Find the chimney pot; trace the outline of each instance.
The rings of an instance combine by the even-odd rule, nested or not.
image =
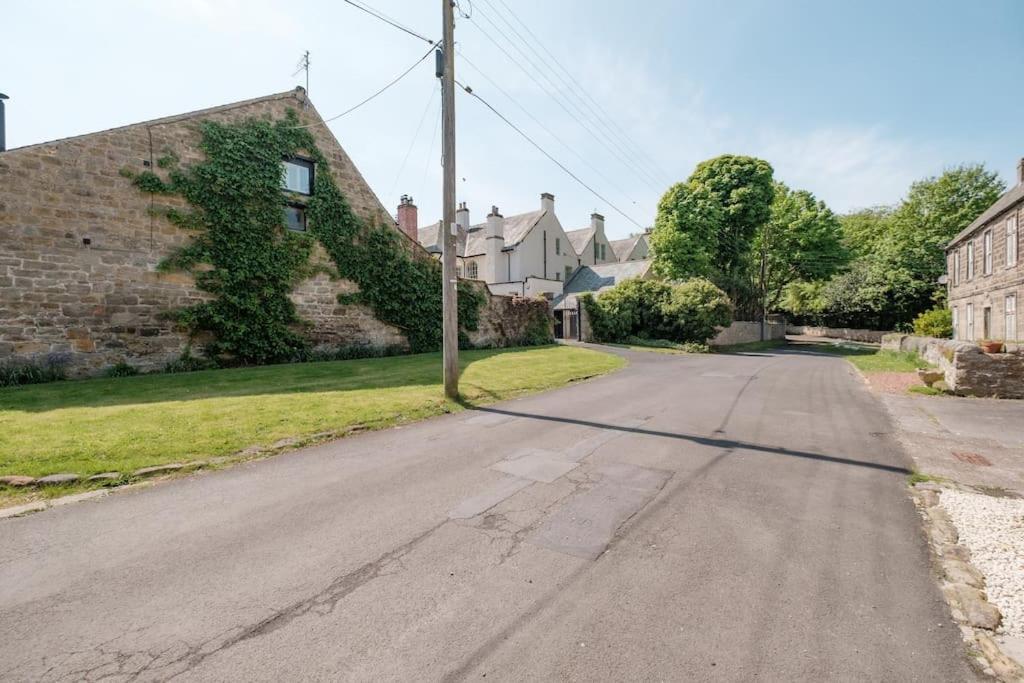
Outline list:
[[[411,196],[403,194],[400,199],[400,203],[398,209],[398,221],[399,229],[411,239],[418,243],[418,210]]]
[[[497,206],[492,206],[491,212],[488,217],[501,217],[501,215]]]
[[[470,214],[466,202],[460,202],[456,211],[456,225],[463,229],[463,231],[469,228],[470,223],[469,218]]]
[[[554,195],[547,192],[541,193],[541,207],[543,210],[552,211],[553,213],[554,207]]]

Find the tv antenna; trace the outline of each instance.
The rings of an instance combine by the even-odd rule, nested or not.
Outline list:
[[[309,81],[310,53],[307,49],[297,64],[297,69],[292,75],[293,77],[305,70],[305,89],[308,96],[309,90]]]

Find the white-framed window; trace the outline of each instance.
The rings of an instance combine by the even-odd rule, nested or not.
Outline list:
[[[972,342],[975,338],[974,333],[974,325],[973,304],[968,302],[965,309],[965,339]]]
[[[283,171],[282,188],[288,191],[306,195],[312,195],[313,183],[314,163],[309,160],[295,157],[283,160]]]
[[[476,261],[472,261],[468,263],[466,268],[467,274],[467,279],[478,279],[478,265]]]
[[[987,230],[983,236],[983,274],[988,275],[992,274],[993,258],[993,238],[991,230]]]
[[[958,247],[953,253],[953,269],[952,267],[953,284],[957,286],[960,282],[960,250]]]
[[[972,240],[967,243],[967,249],[966,253],[967,259],[967,271],[966,276],[968,281],[972,280],[974,276],[974,265],[975,257],[974,240]]]
[[[959,330],[958,309],[955,305],[951,310],[952,316],[952,324],[953,332],[952,337],[954,340],[959,339]]]
[[[1016,265],[1018,256],[1017,217],[1018,216],[1014,215],[1007,218],[1006,223],[1006,263],[1007,267],[1012,267]]]
[[[1016,294],[1005,295],[1004,306],[1004,340],[1012,341],[1017,339],[1016,304]]]

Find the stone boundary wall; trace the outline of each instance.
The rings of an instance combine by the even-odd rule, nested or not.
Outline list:
[[[977,345],[969,342],[888,333],[883,339],[881,349],[886,350],[912,351],[942,370],[945,377],[945,382],[951,391],[957,395],[996,398],[1024,398],[1024,351],[1019,350],[1007,353],[987,354]]]
[[[712,346],[728,346],[761,341],[761,321],[733,321],[729,327],[723,329],[708,343]],[[776,322],[768,321],[766,325],[765,335],[767,340],[784,340],[788,328],[784,322]]]
[[[881,343],[883,336],[892,333],[883,331],[849,328],[839,328],[808,326],[788,326],[786,332],[791,335],[834,338],[852,341],[872,343]]]

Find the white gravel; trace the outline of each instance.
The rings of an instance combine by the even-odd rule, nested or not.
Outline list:
[[[1024,637],[1024,500],[991,496],[954,490],[944,490],[940,497],[941,504],[948,512],[959,533],[960,542],[971,551],[971,561],[986,577],[986,593],[989,600],[998,607],[1004,617],[1001,631],[1013,636]]]

